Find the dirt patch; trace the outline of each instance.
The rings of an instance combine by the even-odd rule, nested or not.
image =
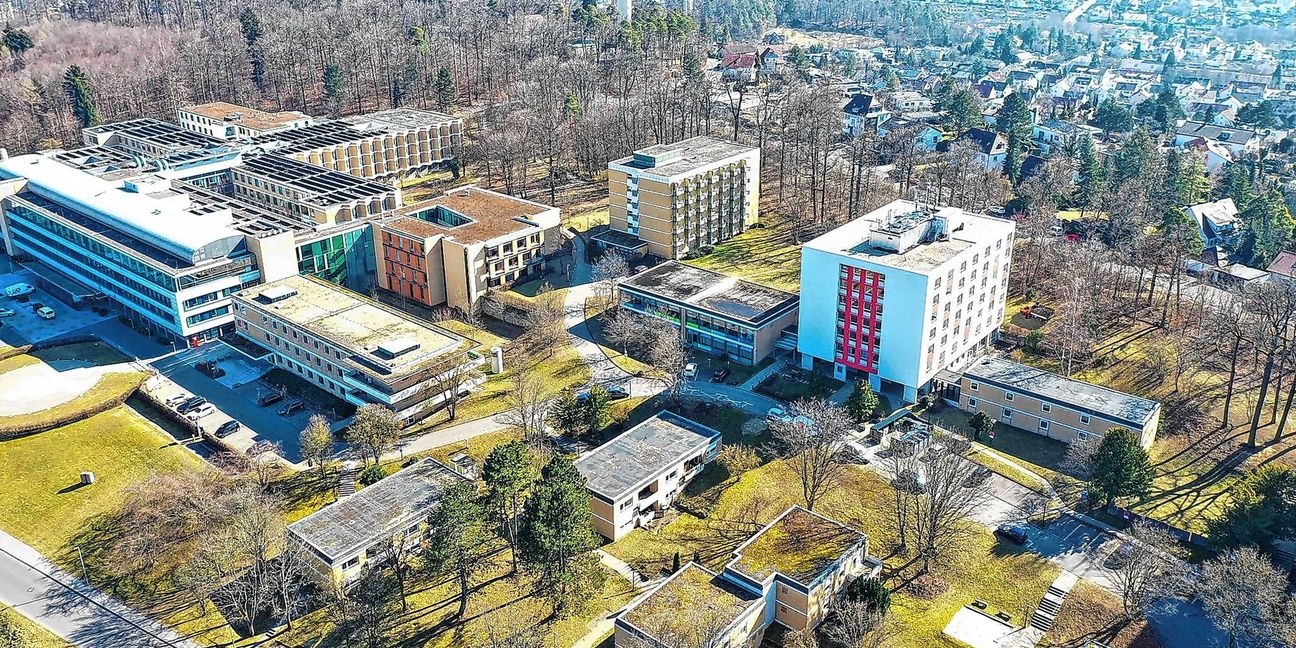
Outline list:
[[[943,580],[929,574],[916,577],[904,586],[903,591],[907,594],[915,598],[925,600],[933,600],[941,596],[949,589],[949,585]]]

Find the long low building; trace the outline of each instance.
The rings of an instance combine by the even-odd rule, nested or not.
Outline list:
[[[455,376],[465,376],[464,368],[485,365],[484,357],[472,350],[474,343],[445,329],[419,321],[406,314],[319,279],[298,275],[245,290],[234,296],[236,331],[272,352],[271,361],[354,405],[379,404],[394,410],[403,420],[416,420],[430,413],[445,401],[451,388],[464,392],[479,386],[484,378],[454,380]]]
[[[775,622],[793,631],[812,629],[825,619],[829,606],[853,579],[874,576],[881,570],[881,562],[868,556],[868,536],[844,524],[798,506],[792,506],[735,550],[728,564],[718,573],[692,562],[626,608],[616,617],[614,645],[618,647],[649,645],[665,648],[684,648],[688,646],[760,646],[767,628]]]
[[[668,411],[659,413],[579,458],[574,465],[587,480],[587,487],[592,496],[591,507],[595,531],[613,541],[653,519],[676,499],[686,485],[717,455],[720,444],[720,432]]]
[[[1078,380],[995,356],[987,356],[975,362],[962,373],[956,393],[945,397],[958,403],[960,409],[971,413],[982,412],[1002,423],[1069,443],[1085,436],[1100,436],[1113,427],[1128,428],[1138,435],[1142,447],[1150,447],[1155,439],[1161,411],[1161,405],[1154,401]]]
[[[393,543],[402,543],[408,547],[417,547],[426,535],[428,519],[446,489],[456,483],[471,479],[428,457],[288,526],[288,538],[305,549],[306,562],[316,581],[325,587],[344,586],[355,580],[369,561],[382,558],[381,553]]]
[[[797,295],[713,271],[695,267],[676,261],[668,261],[631,277],[619,284],[620,308],[666,322],[680,330],[688,346],[747,365],[757,364],[777,348],[793,351],[796,346],[794,329],[797,322],[799,300]]]

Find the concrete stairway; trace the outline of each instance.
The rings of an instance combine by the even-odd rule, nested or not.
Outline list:
[[[347,462],[339,472],[336,490],[339,499],[353,495],[356,491],[356,482],[358,475],[358,470],[352,462]]]
[[[1056,618],[1060,613],[1063,605],[1071,589],[1079,579],[1075,575],[1064,570],[1049,587],[1030,618],[1030,626],[1045,633],[1052,628]]]

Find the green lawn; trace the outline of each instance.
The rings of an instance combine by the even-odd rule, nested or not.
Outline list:
[[[991,454],[977,453],[972,458],[1007,478],[1038,491],[1040,487],[1036,476],[1043,479],[1063,493],[1073,492],[1078,482],[1072,477],[1062,473],[1059,469],[1066,454],[1066,443],[1001,423],[996,423],[994,440],[983,439],[978,445],[1011,458],[1011,463],[999,460]],[[946,405],[939,408],[926,410],[923,417],[944,428],[966,434],[970,429],[970,414]],[[1022,475],[1023,468],[1034,475]]]
[[[801,252],[799,243],[793,240],[790,229],[772,221],[769,226],[755,228],[716,246],[711,254],[687,261],[688,264],[733,275],[776,288],[799,293]]]
[[[940,633],[958,609],[976,599],[986,600],[995,611],[1004,610],[1020,621],[1027,607],[1035,605],[1059,570],[1054,564],[1014,546],[1003,546],[987,531],[978,527],[946,565],[935,573],[949,585],[945,592],[926,600],[909,595],[902,578],[891,578],[890,585],[900,589],[892,599],[901,630],[898,645],[907,648],[925,648],[956,645]],[[718,570],[729,560],[731,552],[755,530],[743,521],[764,524],[791,504],[800,503],[800,486],[793,470],[784,461],[775,461],[746,474],[724,492],[713,511],[705,519],[684,513],[656,533],[639,529],[604,549],[650,574],[669,566],[676,551],[686,560],[696,556],[706,566]],[[870,554],[885,558],[890,569],[900,568],[905,561],[888,555],[895,540],[894,524],[886,512],[891,489],[880,477],[861,467],[851,467],[844,483],[830,492],[817,511],[866,531],[870,538]]]
[[[0,474],[5,475],[6,497],[0,498],[0,527],[68,567],[68,542],[96,516],[114,511],[125,499],[124,490],[152,473],[199,469],[203,464],[200,459],[129,408],[119,407],[83,421],[34,435],[0,443]],[[97,483],[84,487],[76,487],[81,471],[94,471]]]
[[[0,499],[0,527],[29,544],[71,573],[81,573],[74,539],[93,530],[95,519],[112,514],[125,501],[127,489],[154,473],[206,469],[205,463],[189,450],[182,447],[128,407],[118,407],[85,420],[34,435],[0,443],[0,473],[6,477],[7,496]],[[171,585],[157,581],[159,573],[131,574],[118,593],[129,603],[158,616],[183,633],[200,633],[200,642],[227,643],[237,638],[212,607],[203,615],[195,608],[171,605]],[[82,547],[89,558],[91,573],[102,572],[105,578],[118,578],[108,566],[94,563],[94,547]],[[80,471],[94,471],[96,484],[78,487]]]
[[[482,645],[487,638],[487,627],[518,629],[539,626],[546,637],[546,646],[568,646],[585,635],[592,623],[623,607],[634,596],[630,583],[609,571],[603,592],[588,603],[588,608],[583,614],[559,621],[551,620],[549,603],[537,595],[533,577],[525,572],[509,575],[509,552],[500,540],[494,540],[482,549],[489,555],[481,559],[482,572],[473,579],[474,588],[464,619],[456,621],[450,617],[457,609],[458,584],[452,579],[419,571],[416,562],[415,579],[408,591],[408,611],[393,610],[392,617],[395,627],[387,633],[386,645],[445,648]],[[299,621],[294,629],[276,637],[283,645],[295,647],[328,648],[345,645],[344,638],[338,635],[326,609],[309,614]]]
[[[4,648],[71,648],[72,644],[68,643],[17,611],[10,608],[0,608],[0,628],[10,627],[16,630],[20,638],[17,644],[11,647],[6,643]]]
[[[563,224],[567,227],[580,232],[585,232],[601,225],[605,225],[609,224],[609,208],[605,205],[600,207],[570,216],[563,220]]]

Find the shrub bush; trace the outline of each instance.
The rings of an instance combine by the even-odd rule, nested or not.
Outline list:
[[[369,486],[385,478],[388,474],[385,468],[379,464],[371,464],[365,468],[359,473],[358,480],[361,485],[365,486]]]

